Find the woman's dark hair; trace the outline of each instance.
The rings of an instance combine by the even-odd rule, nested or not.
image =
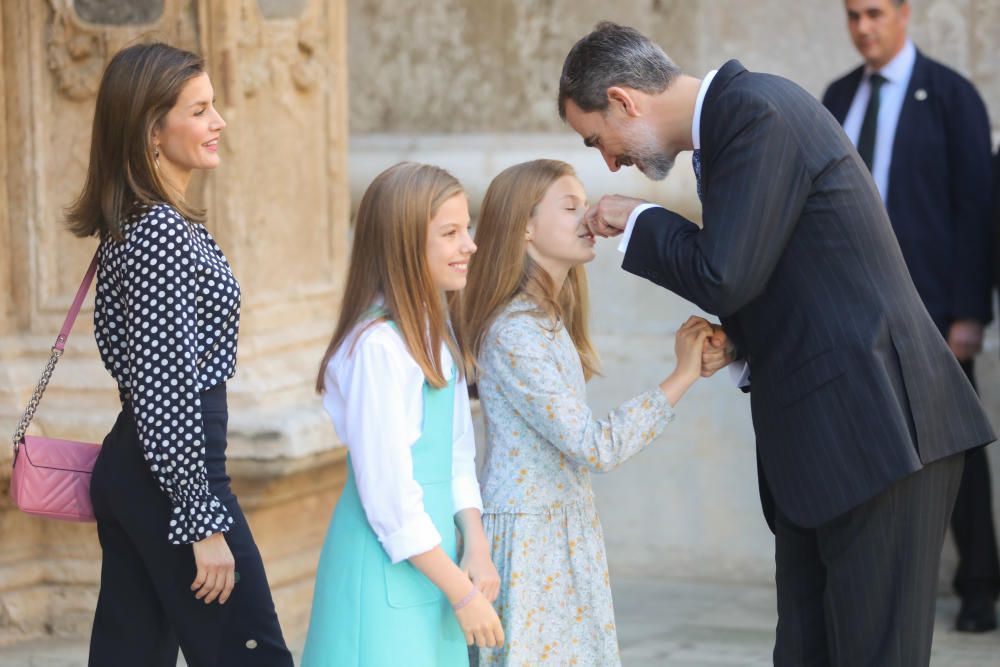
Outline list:
[[[144,43],[127,47],[116,53],[105,69],[97,96],[92,133],[89,166],[84,187],[78,198],[66,211],[69,230],[81,237],[99,235],[121,240],[121,224],[138,204],[168,203],[189,220],[203,222],[204,211],[192,209],[167,187],[156,165],[151,139],[152,129],[160,126],[187,82],[205,71],[204,60],[196,54],[161,43]]]

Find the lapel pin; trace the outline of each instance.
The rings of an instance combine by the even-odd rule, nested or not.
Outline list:
[[[924,101],[928,98],[928,94],[926,90],[922,88],[916,90],[914,94],[914,98],[918,101]]]

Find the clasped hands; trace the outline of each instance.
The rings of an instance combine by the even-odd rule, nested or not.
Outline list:
[[[702,364],[701,377],[709,377],[713,375],[719,370],[730,364],[734,359],[735,352],[733,346],[720,325],[710,323],[712,334],[706,338],[702,354]]]

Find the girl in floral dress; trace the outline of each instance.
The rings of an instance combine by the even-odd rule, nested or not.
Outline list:
[[[493,180],[484,199],[476,231],[477,254],[471,265],[467,288],[455,312],[471,381],[475,379],[486,423],[487,454],[482,478],[483,522],[500,579],[500,593],[496,604],[506,639],[504,647],[473,650],[473,665],[565,665],[607,667],[620,664],[610,586],[601,526],[594,503],[589,473],[611,470],[650,444],[674,417],[672,407],[700,375],[703,345],[712,328],[703,319],[691,317],[676,334],[677,367],[663,382],[626,401],[604,419],[596,419],[587,406],[585,382],[597,371],[597,358],[587,332],[588,300],[584,265],[595,257],[594,240],[582,222],[587,196],[569,164],[550,160],[538,160],[510,167]]]

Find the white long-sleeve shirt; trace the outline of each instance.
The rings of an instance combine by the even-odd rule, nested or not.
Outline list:
[[[424,508],[421,486],[414,480],[411,448],[421,436],[423,413],[422,391],[425,379],[421,368],[410,355],[400,335],[386,321],[372,326],[355,341],[355,334],[367,321],[352,332],[330,360],[325,371],[324,406],[330,415],[337,433],[348,448],[360,499],[370,525],[393,563],[424,553],[441,543],[441,537]],[[452,488],[455,512],[468,508],[483,509],[475,466],[475,443],[466,383],[463,377],[456,382],[453,416]],[[446,377],[450,375],[453,361],[446,346],[442,346],[441,356]]]

